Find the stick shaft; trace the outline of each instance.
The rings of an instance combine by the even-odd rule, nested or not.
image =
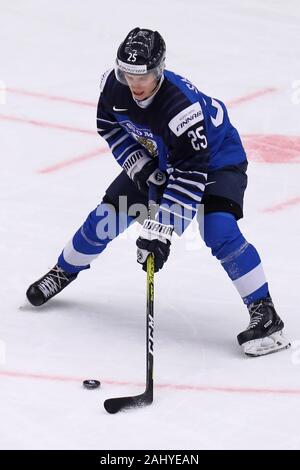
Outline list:
[[[153,392],[153,384],[154,348],[154,258],[153,254],[148,256],[147,263],[147,300],[146,323],[146,378],[147,388]]]
[[[153,394],[153,378],[154,356],[154,255],[150,254],[147,259],[147,296],[146,319],[146,377],[147,389]],[[149,185],[148,202],[148,219],[154,219],[155,215],[157,194],[156,193],[156,186],[152,184]]]

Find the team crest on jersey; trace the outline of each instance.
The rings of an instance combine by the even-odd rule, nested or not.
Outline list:
[[[134,135],[133,135],[134,137],[148,152],[152,157],[158,156],[158,150],[156,142],[154,140],[148,139],[147,138]]]
[[[148,129],[143,128],[139,128],[136,126],[130,121],[122,121],[122,126],[125,127],[126,131],[149,152],[151,156],[157,156],[158,154],[157,144],[156,144],[153,133]]]
[[[179,113],[170,121],[168,125],[175,135],[178,136],[182,135],[184,132],[195,124],[203,120],[204,118],[203,112],[200,103],[196,102],[191,105],[183,110]]]

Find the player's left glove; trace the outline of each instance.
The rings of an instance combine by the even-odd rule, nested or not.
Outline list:
[[[155,272],[159,271],[167,260],[170,252],[171,239],[173,231],[173,227],[169,225],[165,225],[153,220],[145,220],[139,237],[136,242],[137,248],[137,262],[143,265],[143,270],[147,272],[147,258],[151,252],[154,254],[154,268]]]
[[[159,198],[162,195],[167,181],[167,174],[158,168],[158,159],[148,156],[146,151],[139,149],[132,153],[125,161],[122,166],[124,170],[131,179],[135,184],[141,193],[148,195],[149,187],[150,183],[154,184],[157,188]]]
[[[166,181],[166,174],[157,167],[157,161],[151,159],[142,166],[142,168],[133,175],[133,180],[141,193],[147,195],[149,190],[149,184],[151,183],[155,185],[160,196],[163,193]]]

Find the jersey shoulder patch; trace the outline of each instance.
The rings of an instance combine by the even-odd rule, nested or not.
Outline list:
[[[171,120],[168,125],[171,130],[177,137],[181,136],[184,132],[195,124],[204,120],[204,115],[201,106],[199,102],[195,102],[181,111],[174,117]]]
[[[100,82],[100,92],[101,94],[104,88],[108,77],[113,69],[114,68],[111,68],[109,69],[105,72],[102,74]]]

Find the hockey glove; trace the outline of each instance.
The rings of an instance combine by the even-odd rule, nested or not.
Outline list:
[[[157,165],[157,159],[154,159],[146,155],[146,153],[142,150],[138,150],[130,155],[124,163],[123,168],[127,174],[133,181],[141,192],[147,196],[149,188],[149,183],[152,183],[162,190],[159,192],[162,194],[165,186],[166,180],[166,174],[159,169]]]
[[[173,231],[173,227],[169,225],[165,225],[153,220],[145,220],[139,237],[136,242],[137,248],[137,262],[143,265],[143,270],[147,272],[147,258],[151,252],[154,254],[154,268],[155,272],[159,271],[167,260],[170,252],[171,239]]]

